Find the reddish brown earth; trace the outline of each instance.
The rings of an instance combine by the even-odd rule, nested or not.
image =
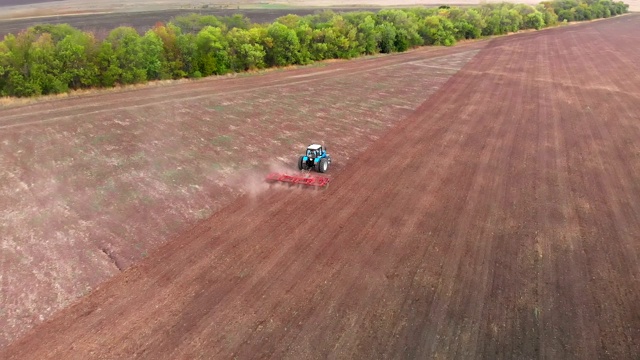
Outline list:
[[[254,197],[244,196],[119,275],[4,350],[0,358],[246,358],[250,357],[299,358],[639,358],[640,352],[640,65],[640,15],[493,40],[418,109],[333,174],[332,185],[324,192],[275,188]]]
[[[270,170],[295,169],[297,157],[310,142],[324,142],[337,160],[334,169],[338,170],[397,122],[402,120],[469,60],[487,42],[454,48],[429,49],[379,58],[327,63],[290,71],[274,71],[263,74],[169,84],[125,92],[105,93],[0,109],[0,332],[0,348],[73,300],[88,293],[99,284],[147,255],[152,250],[206,218],[242,193],[256,194],[268,188],[263,179]]]

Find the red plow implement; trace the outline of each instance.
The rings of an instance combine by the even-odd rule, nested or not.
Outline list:
[[[266,180],[273,183],[278,182],[287,183],[291,185],[304,185],[318,187],[323,187],[329,184],[330,178],[322,176],[312,175],[291,175],[279,173],[272,173],[267,176]]]

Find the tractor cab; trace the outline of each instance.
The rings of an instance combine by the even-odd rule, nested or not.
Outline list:
[[[313,144],[308,147],[306,152],[306,156],[312,159],[317,158],[322,158],[324,154],[325,157],[327,155],[326,154],[321,145]]]

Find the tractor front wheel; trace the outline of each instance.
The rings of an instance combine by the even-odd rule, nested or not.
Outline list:
[[[299,170],[301,170],[306,169],[306,165],[304,161],[304,156],[301,156],[299,160],[298,166]]]

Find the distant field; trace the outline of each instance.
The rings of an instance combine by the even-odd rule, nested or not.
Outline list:
[[[56,2],[40,3],[33,3],[27,5],[12,6],[5,5],[0,14],[1,19],[14,19],[30,17],[42,17],[64,15],[72,15],[96,13],[105,13],[142,12],[168,10],[182,10],[186,11],[201,10],[228,10],[228,11],[249,9],[272,10],[281,10],[311,8],[320,9],[330,7],[364,8],[422,6],[432,6],[444,4],[453,5],[473,5],[481,3],[475,0],[380,0],[351,0],[347,2],[332,0],[310,1],[276,1],[272,2],[245,0],[231,2],[217,0],[196,2],[173,0],[142,0],[123,2],[119,2],[112,0],[97,0],[88,2],[79,0],[65,0]],[[535,4],[538,0],[523,0],[517,2]],[[25,5],[29,0],[8,0],[13,2],[20,1],[25,1]],[[487,2],[501,2],[497,0],[491,0]]]
[[[47,2],[61,1],[63,0],[4,0],[0,1],[0,7],[11,6],[28,5]]]
[[[36,24],[57,24],[66,23],[85,31],[91,31],[97,34],[105,33],[119,26],[131,26],[142,32],[146,31],[158,22],[167,22],[176,16],[195,12],[201,14],[220,16],[230,16],[241,12],[255,23],[272,22],[279,17],[289,14],[296,14],[302,16],[312,14],[320,10],[316,8],[295,9],[201,9],[197,10],[177,9],[152,11],[111,13],[65,16],[32,17],[28,18],[8,20],[0,20],[0,38],[10,33],[15,34]],[[336,8],[335,11],[376,10],[380,8]]]

